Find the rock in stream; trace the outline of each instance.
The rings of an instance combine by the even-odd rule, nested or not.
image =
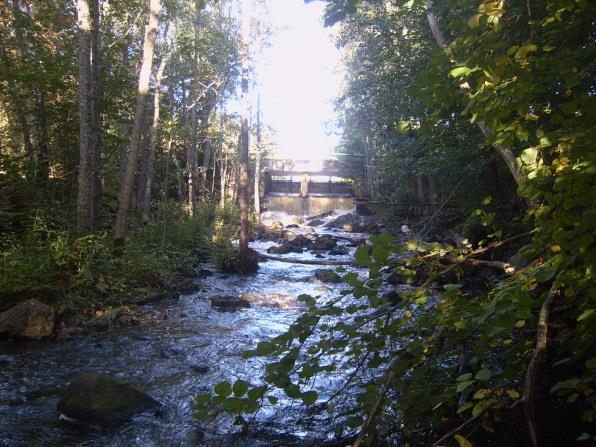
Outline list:
[[[150,396],[131,385],[114,378],[93,373],[84,373],[73,378],[58,405],[58,410],[69,418],[82,422],[94,425],[115,425],[122,424],[138,414],[148,412],[156,412],[160,407],[160,403]]]

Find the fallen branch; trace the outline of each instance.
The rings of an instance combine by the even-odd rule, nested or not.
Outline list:
[[[524,411],[528,426],[529,434],[533,447],[538,447],[533,410],[533,403],[536,378],[539,366],[547,346],[549,317],[550,309],[555,298],[559,292],[557,288],[558,282],[559,274],[554,281],[544,302],[540,310],[538,324],[536,339],[536,345],[526,373],[522,398],[524,405]]]
[[[314,260],[306,260],[291,258],[286,258],[267,255],[263,254],[259,254],[259,258],[263,260],[269,260],[282,262],[287,263],[299,264],[310,265],[335,266],[357,266],[354,262],[350,261],[336,261]]]
[[[516,268],[510,264],[505,262],[499,261],[481,260],[473,258],[461,259],[454,258],[450,257],[438,258],[440,262],[449,264],[477,266],[483,266],[496,268],[504,271],[508,275],[512,275],[516,272]]]

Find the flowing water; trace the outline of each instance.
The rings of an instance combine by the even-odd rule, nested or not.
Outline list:
[[[177,299],[143,306],[140,312],[156,316],[143,325],[108,329],[104,332],[87,332],[72,339],[43,342],[15,343],[3,342],[0,346],[0,446],[179,446],[208,445],[219,446],[320,445],[335,434],[324,416],[309,413],[302,405],[283,400],[283,411],[268,407],[258,416],[248,435],[240,435],[228,417],[205,423],[193,420],[193,399],[198,393],[210,391],[219,381],[243,379],[253,384],[261,383],[265,361],[260,358],[243,360],[240,353],[283,332],[304,309],[296,297],[305,293],[325,299],[335,297],[344,286],[323,284],[315,281],[314,272],[318,266],[265,261],[256,275],[246,276],[214,274],[210,277],[196,280],[196,291]],[[151,394],[164,405],[160,415],[142,415],[122,427],[96,429],[76,425],[61,418],[57,410],[60,391],[68,384],[69,378],[81,372],[96,372],[120,378]],[[233,312],[219,312],[211,309],[210,296],[225,295],[243,296],[252,301],[251,308]],[[339,378],[331,374],[319,379],[318,386],[330,394],[338,386]],[[255,242],[252,247],[264,252],[272,242]],[[313,258],[312,253],[286,255],[290,257]],[[364,236],[337,232],[332,234],[353,238]],[[348,259],[351,255],[327,256],[326,259]],[[347,245],[350,241],[342,239],[338,245]]]

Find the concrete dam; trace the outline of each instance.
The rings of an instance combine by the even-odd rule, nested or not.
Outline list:
[[[355,208],[353,188],[351,183],[348,179],[336,176],[331,172],[313,172],[309,173],[267,171],[265,175],[264,188],[264,204],[267,211],[284,212],[295,215],[316,215],[335,210],[351,211]]]

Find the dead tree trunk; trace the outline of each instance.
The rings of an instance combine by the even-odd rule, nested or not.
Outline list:
[[[139,77],[138,92],[134,123],[133,128],[129,153],[124,181],[119,196],[119,203],[114,230],[114,241],[116,245],[123,245],[127,230],[127,223],[132,201],[135,175],[138,159],[138,155],[141,141],[141,137],[149,88],[149,83],[153,60],[155,42],[158,31],[159,19],[159,15],[161,7],[160,0],[151,0],[149,20],[145,34],[141,69]]]

